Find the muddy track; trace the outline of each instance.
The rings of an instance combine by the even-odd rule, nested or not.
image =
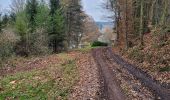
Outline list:
[[[101,71],[101,75],[104,81],[104,87],[103,91],[104,95],[107,95],[107,100],[124,100],[123,98],[119,99],[117,99],[112,95],[114,94],[118,96],[123,96],[121,91],[117,91],[119,92],[117,93],[114,92],[118,92],[113,89],[115,91],[111,91],[109,90],[113,88],[111,87],[116,87],[116,89],[117,89],[121,88],[116,84],[118,83],[114,80],[116,80],[114,76],[114,72],[113,72],[108,68],[111,67],[112,62],[110,62],[106,59],[111,59],[125,69],[137,79],[145,86],[147,87],[155,94],[156,98],[160,97],[161,99],[162,100],[169,100],[170,96],[170,92],[169,88],[164,87],[163,85],[158,82],[157,82],[153,79],[147,74],[133,65],[128,63],[129,62],[124,61],[121,57],[117,55],[112,52],[111,48],[98,48],[93,50],[92,53]],[[109,86],[112,85],[114,86]],[[114,98],[109,98],[112,97]],[[120,94],[122,95],[119,95]]]
[[[121,89],[117,81],[116,80],[115,73],[113,73],[113,71],[109,69],[109,65],[110,67],[111,65],[108,61],[107,63],[107,59],[105,53],[102,52],[102,49],[94,49],[92,52],[92,53],[94,57],[94,59],[95,59],[100,71],[99,74],[100,72],[101,82],[101,100],[125,100],[125,98],[124,94]]]

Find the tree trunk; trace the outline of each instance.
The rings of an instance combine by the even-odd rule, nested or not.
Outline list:
[[[148,24],[149,28],[152,28],[153,23],[154,11],[155,4],[157,0],[152,0],[151,3],[150,13],[149,18],[149,24],[148,22],[149,26]]]
[[[144,45],[143,38],[143,31],[144,19],[143,21],[144,17],[143,19],[144,15],[144,0],[141,0],[141,4],[140,13],[140,45],[143,46]]]
[[[168,0],[164,0],[163,3],[164,6],[162,15],[160,23],[161,26],[164,26],[165,24],[168,11]]]
[[[125,14],[126,12],[125,21],[125,26],[126,24],[125,28],[126,26],[125,31],[125,49],[127,50],[129,48],[128,43],[128,17],[127,12],[128,14],[127,10],[129,10],[127,8],[128,4],[127,0],[126,1],[126,10]]]

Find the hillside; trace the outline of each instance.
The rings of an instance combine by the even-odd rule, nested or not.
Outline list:
[[[106,27],[113,28],[114,27],[114,23],[110,22],[95,22],[96,24],[99,28],[102,33],[102,30],[106,28]]]
[[[168,86],[169,88],[170,78],[170,58],[169,60],[170,52],[169,54],[170,48],[170,43],[169,32],[165,41],[159,42],[159,36],[155,36],[154,33],[149,33],[144,36],[145,45],[142,49],[140,46],[135,46],[127,51],[127,52],[122,50],[119,48],[114,48],[113,50],[123,56],[130,62],[136,65],[140,68],[147,73],[152,76],[152,78]],[[135,41],[138,42],[140,41]]]
[[[0,8],[0,100],[169,100],[170,98],[170,5],[170,0],[0,0],[0,7],[8,7],[9,11],[6,12]]]

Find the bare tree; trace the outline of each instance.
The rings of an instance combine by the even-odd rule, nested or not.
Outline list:
[[[17,13],[24,10],[25,6],[25,0],[12,0],[12,2],[10,6],[11,10],[13,13]]]

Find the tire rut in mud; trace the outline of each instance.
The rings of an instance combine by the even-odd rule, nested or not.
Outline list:
[[[106,55],[102,52],[102,49],[96,49],[92,50],[92,52],[93,56],[96,61],[96,62],[98,65],[100,73],[101,81],[102,81],[101,84],[102,88],[101,86],[101,91],[102,95],[101,96],[101,100],[125,100],[125,96],[123,92],[122,91],[121,87],[119,85],[113,72],[111,72],[113,71],[109,69],[109,65],[110,66],[112,65],[108,62],[107,61]]]
[[[110,48],[101,48],[101,50],[99,50],[101,54],[105,53],[105,56],[112,60],[121,66],[125,69],[136,78],[145,86],[147,87],[155,94],[156,98],[160,97],[161,99],[162,100],[169,100],[170,98],[170,92],[169,88],[163,87],[164,86],[160,83],[151,78],[152,77],[141,70],[139,69],[135,66],[131,64],[130,64],[122,59],[121,57],[113,53],[112,49]],[[107,59],[105,58],[100,58],[103,59]]]

